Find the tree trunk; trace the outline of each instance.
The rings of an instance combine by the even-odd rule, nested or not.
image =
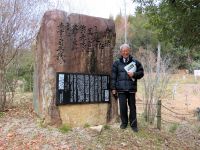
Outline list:
[[[108,118],[107,120],[108,122],[109,123],[113,123],[118,121],[119,120],[118,109],[118,101],[111,93],[111,101],[109,107],[108,116],[107,114]]]

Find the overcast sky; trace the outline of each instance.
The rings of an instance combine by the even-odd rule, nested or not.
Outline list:
[[[80,13],[92,16],[100,17],[105,18],[109,18],[109,16],[113,16],[114,17],[118,14],[120,13],[120,9],[123,16],[124,15],[125,9],[124,4],[124,0],[51,0],[56,4],[59,9],[62,9],[69,12]],[[134,14],[135,8],[132,2],[132,0],[125,0],[126,2],[126,10],[127,14]],[[60,1],[59,2],[59,3],[56,2]]]

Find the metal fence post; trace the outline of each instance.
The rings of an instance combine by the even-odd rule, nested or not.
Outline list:
[[[161,129],[161,100],[158,100],[157,105],[157,127],[160,131]]]
[[[198,121],[200,121],[200,110],[199,106],[196,110],[197,118]]]

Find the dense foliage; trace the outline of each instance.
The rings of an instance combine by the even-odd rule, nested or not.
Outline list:
[[[199,0],[133,0],[134,3],[135,1],[138,5],[136,12],[134,16],[129,16],[128,23],[128,41],[131,46],[136,53],[141,47],[146,50],[150,50],[156,54],[157,49],[157,45],[159,41],[161,44],[161,56],[169,56],[172,60],[172,65],[176,65],[179,69],[183,68],[188,69],[191,71],[194,69],[200,69],[200,62],[199,64],[200,56],[200,52],[199,54],[200,46],[200,4]],[[119,15],[115,22],[118,23],[116,27],[117,32],[123,32],[123,29],[119,31]],[[118,36],[117,39],[123,38],[123,33],[117,33]],[[123,28],[123,24],[122,22],[120,27]],[[117,43],[120,41],[118,39]],[[123,18],[123,16],[120,17]]]
[[[137,10],[147,15],[151,24],[160,30],[160,36],[163,40],[167,40],[174,43],[176,47],[180,45],[185,47],[192,48],[199,47],[200,45],[200,15],[199,17],[200,11],[200,4],[199,0],[146,0],[135,0],[133,1],[139,2],[140,5]]]

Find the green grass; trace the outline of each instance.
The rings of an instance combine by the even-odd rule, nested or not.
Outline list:
[[[108,130],[112,128],[110,126],[106,124],[106,125],[103,126],[103,129]]]
[[[174,123],[169,127],[169,132],[174,133],[175,133],[175,132],[177,129],[179,125],[180,124]]]
[[[66,133],[72,130],[72,129],[69,125],[63,124],[59,129],[60,132],[65,133]]]
[[[137,137],[146,139],[150,139],[151,138],[151,134],[147,133],[148,132],[144,129],[140,128],[139,130],[140,131],[136,133],[137,135]]]
[[[1,118],[6,114],[4,112],[0,112],[0,118]]]
[[[200,126],[197,126],[199,127],[195,127],[197,128],[197,132],[200,133]]]
[[[160,135],[155,132],[151,131],[148,130],[148,127],[144,128],[145,127],[140,127],[139,130],[140,131],[135,134],[134,132],[134,134],[137,138],[142,139],[153,142],[154,144],[157,148],[157,149],[161,149],[158,147],[161,147],[162,143],[163,145],[164,140],[163,138],[159,136]]]
[[[40,118],[38,118],[37,122],[40,127],[42,128],[46,128],[47,126],[44,121],[44,119]]]
[[[85,125],[84,123],[84,128],[89,128],[90,126],[90,124],[86,123]]]

